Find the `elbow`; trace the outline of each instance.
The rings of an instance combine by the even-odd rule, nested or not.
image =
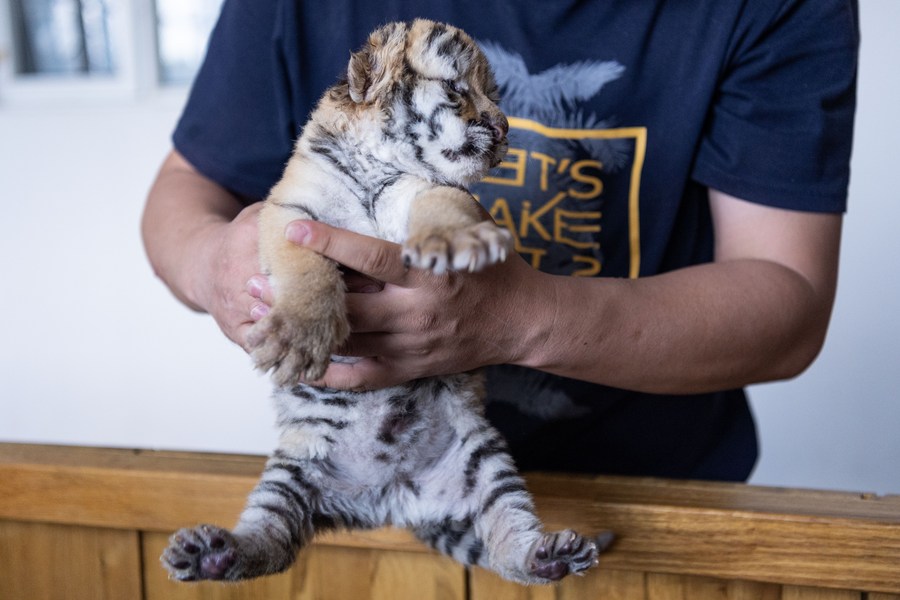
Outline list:
[[[772,354],[779,359],[769,367],[775,370],[766,380],[772,381],[793,379],[801,375],[813,364],[820,354],[824,346],[828,327],[828,320],[817,319],[817,322],[808,326],[801,332],[792,336],[790,342],[785,345],[782,352]]]

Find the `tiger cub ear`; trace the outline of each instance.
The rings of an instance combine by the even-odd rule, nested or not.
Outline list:
[[[353,54],[352,52],[348,68],[348,79],[350,96],[354,103],[360,104],[364,102],[366,97],[366,93],[370,86],[369,75],[370,69],[370,62],[367,50],[362,50]]]
[[[391,23],[372,33],[364,47],[351,55],[347,73],[350,97],[355,103],[370,103],[384,94],[389,88],[403,64],[407,26],[402,23]]]

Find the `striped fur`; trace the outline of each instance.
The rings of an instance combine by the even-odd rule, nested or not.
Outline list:
[[[388,524],[410,528],[427,544],[463,563],[482,566],[520,583],[544,583],[595,565],[598,549],[594,542],[571,532],[543,533],[531,499],[500,435],[482,415],[480,379],[473,373],[426,379],[383,390],[352,392],[315,388],[301,382],[319,378],[348,332],[340,273],[331,262],[284,241],[284,225],[297,218],[310,218],[403,243],[406,263],[438,273],[453,269],[478,270],[504,259],[511,243],[506,232],[484,221],[464,186],[483,176],[505,154],[507,121],[497,107],[496,87],[484,56],[467,34],[450,26],[419,20],[385,26],[372,34],[366,46],[351,58],[346,79],[327,91],[298,142],[282,180],[273,188],[260,217],[260,258],[274,285],[275,301],[269,315],[254,327],[250,340],[258,367],[273,374],[280,441],[233,531],[207,525],[176,532],[161,559],[174,579],[244,579],[285,570],[316,532],[336,528],[373,528]]]

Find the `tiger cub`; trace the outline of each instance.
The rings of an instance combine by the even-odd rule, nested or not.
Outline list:
[[[175,532],[161,559],[174,580],[245,579],[286,570],[316,532],[338,528],[408,527],[423,541],[466,565],[480,565],[518,583],[546,583],[596,565],[599,542],[569,531],[545,533],[502,437],[483,416],[479,381],[472,373],[435,377],[377,391],[351,392],[315,388],[300,381],[321,378],[333,352],[349,335],[341,273],[334,262],[285,240],[285,225],[296,219],[312,219],[401,243],[406,264],[440,274],[448,270],[478,270],[505,259],[511,246],[509,233],[483,218],[474,199],[463,187],[483,177],[506,154],[508,122],[497,106],[497,88],[484,55],[468,35],[453,27],[424,20],[388,25],[372,33],[363,49],[351,56],[346,79],[327,90],[302,133],[280,182],[273,187],[260,216],[260,251],[263,270],[271,277],[275,298],[270,314],[256,324],[249,338],[258,367],[273,374],[280,440],[233,531],[207,525]]]

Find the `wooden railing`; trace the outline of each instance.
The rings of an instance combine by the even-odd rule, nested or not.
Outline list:
[[[632,600],[781,599],[900,600],[900,497],[779,489],[730,484],[532,474],[527,479],[548,528],[572,527],[584,532],[613,529],[619,538],[597,568],[584,577],[571,577],[559,586],[521,587],[479,569],[468,570],[422,546],[406,531],[392,530],[323,536],[301,553],[296,565],[284,574],[241,584],[182,584],[169,581],[158,560],[169,533],[180,527],[203,522],[232,526],[261,470],[264,457],[9,444],[0,444],[0,600],[147,600],[416,599],[526,600],[599,598]]]

